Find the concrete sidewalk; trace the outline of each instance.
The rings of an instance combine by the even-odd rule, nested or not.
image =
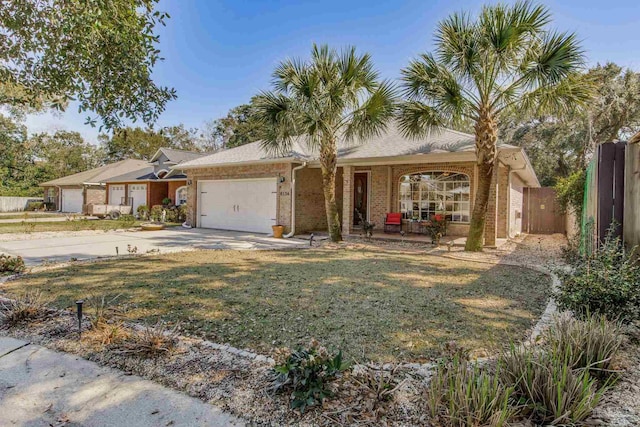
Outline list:
[[[55,352],[40,346],[6,337],[0,337],[0,426],[63,426],[67,427],[116,426],[138,427],[173,426],[240,426],[245,424],[242,420],[223,412],[216,407],[136,376],[129,376],[118,370],[106,368],[72,355]]]

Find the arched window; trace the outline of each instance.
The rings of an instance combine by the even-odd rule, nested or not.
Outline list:
[[[423,172],[402,176],[400,180],[399,196],[400,209],[405,219],[426,220],[437,214],[444,215],[449,222],[468,223],[470,216],[470,181],[468,175],[450,172]]]
[[[160,179],[164,178],[168,173],[168,170],[164,170],[164,169],[157,172],[156,171],[156,176]]]
[[[176,192],[175,202],[176,206],[178,206],[187,203],[187,188],[186,186],[182,186],[177,189]]]

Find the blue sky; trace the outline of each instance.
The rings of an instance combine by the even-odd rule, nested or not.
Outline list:
[[[160,30],[162,54],[166,59],[157,66],[153,78],[160,84],[175,87],[179,98],[170,103],[158,122],[160,126],[183,123],[188,127],[201,127],[205,121],[224,116],[230,108],[246,102],[260,90],[269,88],[271,73],[279,61],[288,57],[307,57],[312,43],[326,43],[338,48],[349,45],[370,53],[382,77],[394,79],[398,77],[400,69],[418,54],[431,49],[434,30],[438,21],[452,12],[462,10],[476,11],[485,1],[451,0],[391,1],[265,1],[161,0],[159,8],[171,14],[166,27]],[[576,32],[583,43],[590,65],[610,61],[640,71],[640,2],[636,0],[571,0],[557,1],[548,0],[542,2],[551,8],[554,18],[553,26],[561,30]],[[43,114],[27,117],[27,125],[31,132],[64,129],[80,131],[90,142],[95,142],[97,129],[84,124],[85,115],[78,115],[73,105],[62,115]]]

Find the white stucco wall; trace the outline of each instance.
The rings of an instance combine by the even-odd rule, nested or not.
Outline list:
[[[523,193],[524,183],[519,178],[516,173],[512,173],[509,185],[509,237],[514,237],[522,232],[522,221],[523,199]]]

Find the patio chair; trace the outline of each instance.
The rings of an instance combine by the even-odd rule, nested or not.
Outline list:
[[[402,213],[387,213],[385,218],[384,225],[384,233],[391,232],[401,232],[402,224]]]

